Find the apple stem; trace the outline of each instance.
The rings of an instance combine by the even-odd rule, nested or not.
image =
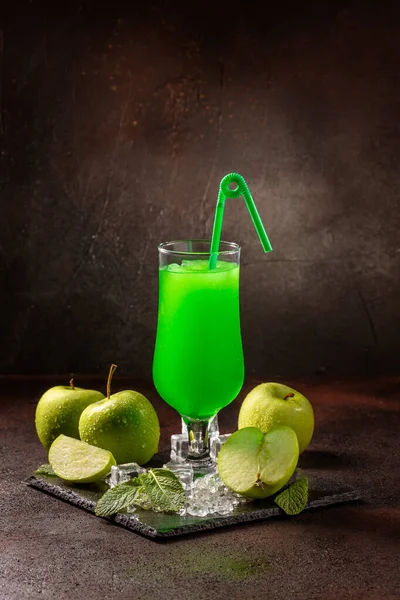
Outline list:
[[[289,393],[285,395],[283,399],[286,400],[286,399],[294,397],[296,395],[293,393]]]
[[[107,399],[109,399],[111,394],[111,381],[114,373],[118,365],[112,364],[110,368],[110,369],[107,382]]]
[[[74,378],[72,377],[69,382],[69,384],[73,391],[75,389],[74,380]]]

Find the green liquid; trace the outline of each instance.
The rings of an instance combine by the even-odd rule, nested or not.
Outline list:
[[[237,264],[219,261],[215,269],[209,270],[207,260],[183,261],[183,265],[171,265],[161,268],[159,274],[159,309],[157,334],[153,368],[154,383],[161,397],[182,415],[194,419],[207,419],[234,400],[243,385],[244,369],[239,310],[239,268]]]

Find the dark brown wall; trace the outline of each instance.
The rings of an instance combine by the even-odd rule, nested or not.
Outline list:
[[[120,373],[150,377],[157,308],[157,243],[166,239],[210,236],[219,178],[235,169],[248,180],[275,249],[271,255],[264,255],[242,201],[232,201],[227,207],[223,237],[242,244],[242,322],[247,370],[262,377],[323,371],[341,373],[399,369],[400,248],[399,231],[400,87],[399,14],[384,4],[374,7],[363,4],[297,3],[297,8],[234,2],[230,8],[203,1],[197,11],[188,3],[93,2],[2,2],[3,46],[1,72],[0,373],[105,372],[111,361],[120,364]]]

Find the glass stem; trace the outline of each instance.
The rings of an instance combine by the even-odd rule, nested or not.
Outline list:
[[[210,456],[209,451],[209,431],[210,419],[202,420],[195,420],[185,417],[184,418],[188,432],[189,445],[187,459],[196,461],[197,460],[209,459]]]

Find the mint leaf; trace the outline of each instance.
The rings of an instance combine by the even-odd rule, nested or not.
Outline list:
[[[277,496],[275,498],[275,502],[287,515],[294,515],[298,514],[304,510],[308,501],[308,479],[304,477],[294,482],[286,489]]]
[[[37,474],[44,474],[50,476],[54,476],[56,475],[52,468],[50,464],[44,464],[40,466],[34,472],[35,476]]]
[[[173,512],[177,512],[184,506],[185,500],[185,493],[182,485],[178,477],[170,470],[163,468],[155,468],[149,470],[145,475],[141,475],[140,479],[145,490],[152,503],[152,508],[163,511]]]
[[[98,501],[95,510],[96,516],[106,517],[110,516],[126,508],[132,504],[146,510],[152,509],[158,511],[178,512],[183,506],[185,502],[185,493],[183,487],[178,478],[174,473],[167,469],[160,468],[150,470],[146,473],[114,487],[106,492]]]
[[[137,507],[141,508],[145,510],[148,510],[153,508],[153,503],[143,486],[139,486],[141,487],[138,487],[137,495],[135,497],[133,504]]]
[[[124,509],[129,505],[133,504],[138,492],[141,488],[141,484],[138,477],[130,480],[114,487],[108,490],[98,501],[95,508],[95,514],[98,516],[105,517],[110,516]]]

